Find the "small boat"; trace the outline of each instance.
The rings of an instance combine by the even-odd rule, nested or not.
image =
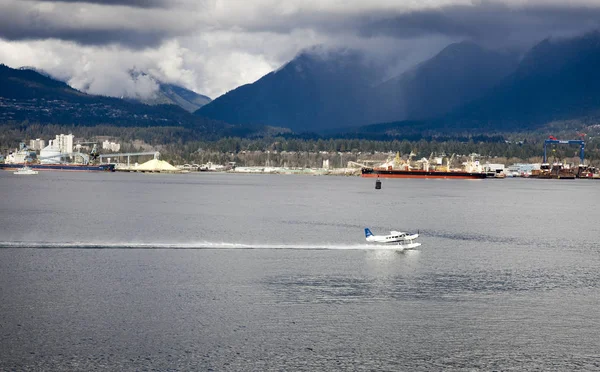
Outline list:
[[[378,243],[384,244],[384,247],[388,249],[412,249],[417,247],[422,244],[414,241],[420,234],[413,234],[405,232],[394,231],[390,231],[390,235],[374,235],[369,228],[365,228],[365,235],[367,242]]]
[[[28,166],[23,166],[23,167],[12,173],[16,174],[29,175],[33,175],[38,174],[38,171],[34,170]]]

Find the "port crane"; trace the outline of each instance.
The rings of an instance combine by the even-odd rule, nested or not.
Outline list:
[[[89,154],[90,157],[92,161],[94,161],[98,159],[99,155],[99,151],[97,145],[98,142],[96,141],[92,141],[94,142],[77,142],[77,144],[75,145],[78,149],[78,151],[80,150],[82,145],[94,144],[93,145],[93,147]]]
[[[79,156],[82,160],[82,164],[87,165],[90,163],[90,157],[86,154],[79,152],[73,152],[69,153],[60,153],[55,155],[40,157],[37,158],[40,160],[58,159],[58,161],[62,163],[67,162],[69,157],[74,158]]]
[[[455,156],[455,153],[453,153],[450,158],[446,158],[447,160],[446,170],[447,172],[451,171],[451,166]]]
[[[580,155],[579,153],[580,160],[580,164],[584,164],[584,154],[585,142],[582,140],[559,140],[553,136],[550,136],[549,138],[544,141],[543,163],[547,163],[547,147],[550,143],[550,145],[555,144],[576,144],[580,145]]]

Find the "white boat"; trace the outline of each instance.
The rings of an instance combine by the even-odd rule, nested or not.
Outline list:
[[[422,244],[414,241],[418,238],[419,234],[413,234],[405,232],[394,231],[390,231],[390,235],[375,235],[371,232],[369,228],[365,228],[365,235],[367,242],[384,244],[386,247],[389,246],[394,249],[412,249],[417,247]]]
[[[14,174],[33,175],[38,174],[38,171],[34,170],[28,166],[24,166],[18,170],[12,173],[14,173]]]

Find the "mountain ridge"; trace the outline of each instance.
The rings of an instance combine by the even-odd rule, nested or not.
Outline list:
[[[334,135],[346,132],[361,135],[391,133],[395,136],[410,132],[444,133],[454,131],[518,131],[538,128],[545,123],[564,120],[600,118],[600,42],[600,30],[576,37],[543,40],[528,50],[519,61],[515,53],[490,50],[469,42],[450,44],[432,58],[417,65],[396,77],[380,83],[384,68],[360,52],[350,49],[327,50],[315,48],[301,52],[292,60],[254,82],[237,87],[190,114],[176,105],[151,106],[104,96],[93,96],[74,89],[64,83],[30,70],[16,70],[0,64],[0,120],[37,120],[48,122],[112,123],[116,125],[173,125],[189,127],[199,126],[216,135],[227,133],[223,128],[243,128],[248,134],[262,127],[290,128],[297,133],[313,132]],[[162,84],[162,88],[187,101],[192,101],[197,94],[175,85]]]
[[[589,123],[600,119],[600,69],[600,32],[592,32],[576,38],[554,40],[546,39],[535,46],[524,56],[516,70],[492,88],[483,96],[439,117],[425,120],[413,120],[382,122],[363,126],[352,131],[358,135],[370,134],[376,136],[388,135],[393,137],[416,132],[517,132],[525,130],[536,130],[550,123],[571,120],[576,120],[582,123]]]
[[[136,80],[141,77],[150,79],[153,84],[157,86],[157,90],[149,96],[145,97],[139,94],[132,96],[125,96],[119,97],[93,94],[89,93],[84,88],[84,91],[71,87],[69,82],[54,76],[45,70],[30,66],[22,66],[17,69],[24,71],[30,70],[36,72],[41,75],[57,81],[63,82],[70,87],[83,93],[89,94],[93,96],[101,96],[117,98],[121,98],[133,102],[142,103],[148,105],[155,105],[170,104],[179,106],[191,113],[197,110],[204,105],[210,102],[211,98],[179,85],[171,83],[166,83],[151,74],[135,69],[130,70],[129,74],[132,79]]]
[[[490,51],[471,43],[458,43],[449,45],[432,58],[417,65],[395,78],[379,83],[383,68],[358,51],[348,50],[336,51],[325,54],[309,50],[303,52],[287,63],[253,83],[244,85],[226,93],[200,109],[196,113],[204,116],[236,123],[258,123],[288,127],[298,132],[309,131],[325,132],[337,127],[349,127],[381,121],[435,117],[480,96],[488,89],[516,68],[516,55]]]
[[[547,39],[538,44],[526,54],[516,71],[505,79],[484,96],[451,114],[446,118],[456,121],[478,122],[499,129],[513,130],[527,123],[535,127],[547,122],[600,114],[600,70],[596,67],[600,65],[600,32],[592,32],[577,38],[554,40]]]
[[[145,97],[140,95],[125,97],[130,100],[149,105],[171,104],[176,105],[192,113],[213,100],[209,97],[197,93],[191,90],[176,84],[163,82],[152,74],[133,69],[129,73],[132,79],[136,80],[140,78],[144,78],[148,79],[157,87],[156,91]]]
[[[62,82],[29,69],[13,69],[0,63],[0,121],[25,121],[45,123],[67,123],[76,125],[89,126],[104,124],[123,126],[177,126],[197,130],[212,135],[225,132],[235,128],[229,124],[219,121],[196,116],[175,105],[158,105],[152,106],[111,97],[92,95],[79,91]]]
[[[263,124],[290,128],[296,131],[307,131],[318,130],[321,123],[330,122],[348,121],[352,123],[361,123],[365,114],[355,108],[366,102],[366,97],[362,92],[368,90],[371,83],[371,75],[376,74],[377,70],[370,70],[368,64],[354,51],[344,49],[329,52],[327,56],[322,55],[320,50],[311,50],[302,52],[295,58],[278,69],[267,74],[252,84],[246,84],[224,94],[198,110],[195,114],[239,124]],[[335,59],[329,58],[332,54],[341,57]]]
[[[413,68],[375,88],[380,96],[392,97],[403,104],[403,114],[407,120],[415,120],[439,117],[466,103],[478,98],[509,74],[517,68],[517,55],[513,53],[493,51],[484,48],[472,42],[462,42],[448,45],[432,58],[421,63]],[[396,112],[396,119],[401,116],[402,112]]]

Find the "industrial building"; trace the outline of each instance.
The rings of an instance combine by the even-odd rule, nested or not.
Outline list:
[[[117,152],[120,151],[120,144],[106,140],[102,142],[102,149],[109,150],[113,152]]]
[[[46,146],[46,144],[45,140],[38,138],[34,140],[30,140],[30,143],[29,148],[32,150],[40,151],[41,150]]]
[[[54,145],[59,149],[60,153],[72,153],[73,151],[73,141],[74,137],[73,134],[67,134],[69,135],[61,134],[60,135],[56,135],[56,137],[54,141]]]

